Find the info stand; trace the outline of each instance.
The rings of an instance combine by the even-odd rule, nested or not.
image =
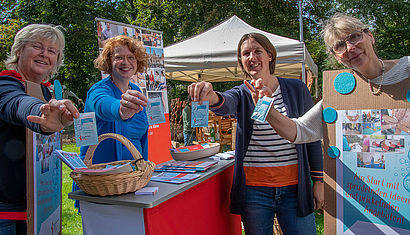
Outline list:
[[[149,235],[162,234],[176,234],[180,235],[203,234],[242,234],[240,216],[231,214],[229,210],[229,197],[233,173],[233,160],[220,162],[202,174],[200,178],[183,184],[170,184],[150,181],[147,186],[155,186],[160,188],[155,195],[136,195],[132,193],[116,196],[101,197],[88,195],[80,190],[69,194],[70,199],[80,200],[84,234],[145,234]]]
[[[324,139],[325,201],[325,234],[410,234],[410,174],[408,166],[410,152],[410,136],[408,132],[410,109],[410,104],[408,100],[410,84],[410,78],[394,85],[383,86],[381,95],[374,95],[370,92],[368,83],[356,75],[351,70],[329,71],[324,73],[323,83],[324,111],[324,120],[335,114],[336,121],[324,124]]]

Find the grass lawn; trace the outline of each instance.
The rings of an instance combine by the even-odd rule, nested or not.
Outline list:
[[[68,198],[68,193],[70,193],[72,188],[72,180],[69,175],[71,171],[65,164],[61,164],[63,165],[63,170],[62,201],[62,235],[78,235],[82,234],[82,227],[81,216],[77,212],[77,211],[74,207],[74,201]],[[316,222],[317,234],[324,235],[323,213],[316,211],[315,214],[316,218]],[[63,150],[70,152],[75,152],[79,153],[79,148],[74,144],[63,145]]]
[[[74,207],[74,200],[68,199],[68,195],[72,190],[72,180],[69,175],[72,170],[65,165],[66,164],[62,164],[63,168],[62,179],[63,177],[62,188],[62,235],[79,235],[83,234],[82,230],[82,226],[81,217],[77,212],[77,211]],[[79,153],[79,148],[74,144],[70,144],[66,145],[63,145],[63,150],[70,152],[75,152]]]

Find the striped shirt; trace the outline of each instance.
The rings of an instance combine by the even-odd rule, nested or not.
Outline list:
[[[298,184],[298,167],[297,154],[295,145],[278,135],[268,122],[263,122],[255,121],[251,138],[244,160],[244,167],[246,178],[246,184],[252,186],[280,187]],[[288,116],[283,101],[280,87],[279,86],[273,95],[274,101],[274,108],[284,115]]]

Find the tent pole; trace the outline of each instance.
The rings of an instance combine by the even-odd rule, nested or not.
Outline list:
[[[300,42],[302,42],[304,41],[303,34],[303,27],[302,10],[302,0],[300,0],[298,1],[299,11],[299,17],[300,35]],[[302,66],[302,80],[305,84],[306,83],[306,79],[305,62],[305,56],[306,58],[305,51],[305,45],[303,45],[304,49],[303,51],[304,59],[301,66]]]

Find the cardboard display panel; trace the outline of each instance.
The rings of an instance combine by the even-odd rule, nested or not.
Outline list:
[[[383,86],[381,95],[377,96],[370,93],[368,82],[350,70],[324,71],[323,82],[323,109],[330,107],[338,112],[337,121],[333,123],[323,123],[324,140],[325,220],[325,234],[356,234],[373,232],[377,233],[394,232],[398,233],[409,232],[410,224],[410,188],[406,188],[406,177],[410,175],[409,168],[399,164],[398,162],[408,163],[408,157],[410,141],[409,133],[388,133],[384,129],[383,122],[388,112],[394,109],[404,110],[408,109],[406,116],[408,120],[410,105],[406,98],[410,85],[410,78],[393,85]],[[343,72],[347,72],[354,75],[356,83],[352,91],[346,94],[342,94],[336,91],[334,83],[336,76]],[[341,154],[338,158],[331,158],[328,154],[329,146],[338,146]],[[357,149],[345,151],[342,142],[345,137],[351,138],[349,144],[353,143]],[[377,146],[383,141],[396,144],[395,149],[387,150]],[[369,152],[364,152],[364,138],[368,138],[373,145]],[[358,121],[344,121],[350,112],[357,113]]]
[[[26,161],[27,203],[27,234],[61,234],[62,222],[61,224],[62,213],[61,206],[62,196],[61,192],[62,172],[61,163],[59,159],[51,153],[56,149],[61,149],[61,134],[57,133],[50,135],[42,135],[34,132],[26,127]],[[40,85],[25,80],[26,93],[31,96],[35,97],[46,102],[43,96],[42,90]]]

